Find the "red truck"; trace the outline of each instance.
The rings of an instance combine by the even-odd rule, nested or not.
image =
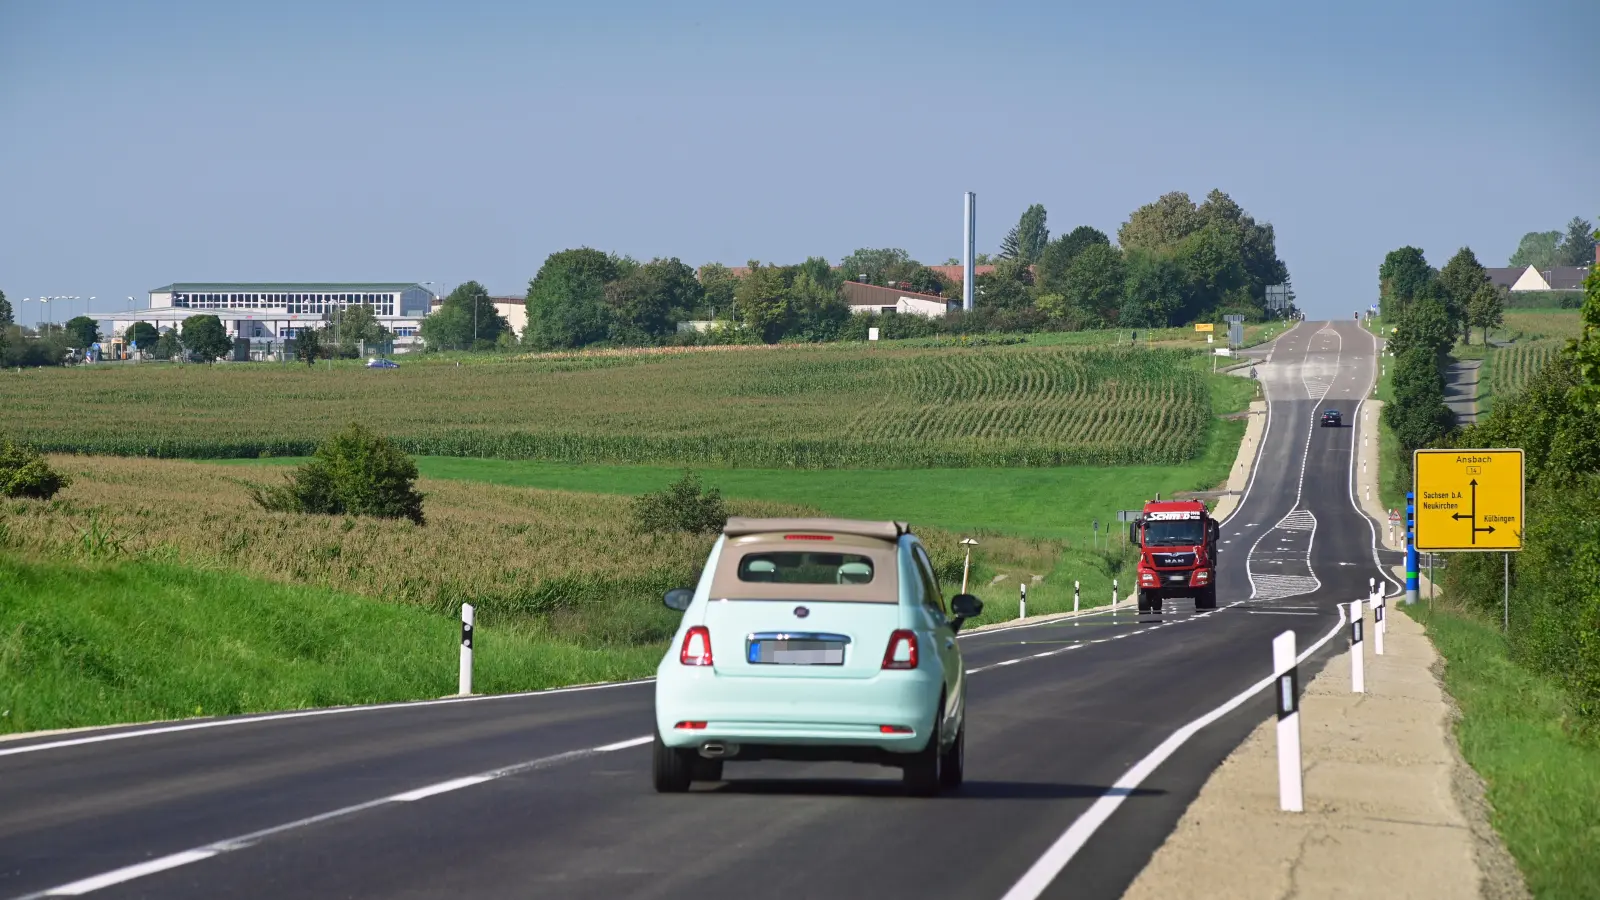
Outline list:
[[[1164,597],[1193,596],[1197,610],[1214,609],[1216,604],[1216,559],[1220,528],[1200,501],[1147,501],[1138,519],[1130,524],[1129,542],[1138,548],[1137,585],[1140,612],[1160,612]]]

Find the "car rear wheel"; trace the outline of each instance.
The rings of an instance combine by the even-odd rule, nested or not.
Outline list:
[[[959,787],[964,779],[964,723],[950,748],[943,753],[940,761],[939,778],[940,786],[945,789],[954,789]]]
[[[930,797],[938,794],[942,781],[941,766],[943,759],[941,744],[945,699],[942,694],[934,714],[934,725],[924,748],[916,752],[903,765],[903,786],[910,795],[920,797]]]
[[[653,748],[653,778],[655,790],[660,793],[676,793],[688,791],[693,779],[693,768],[697,756],[692,749],[670,747],[666,745],[658,732],[655,736]]]
[[[1215,587],[1209,587],[1198,590],[1195,599],[1195,604],[1197,609],[1203,609],[1207,610],[1214,609],[1216,605],[1216,591]]]

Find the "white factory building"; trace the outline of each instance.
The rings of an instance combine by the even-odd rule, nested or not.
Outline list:
[[[232,338],[246,340],[266,351],[281,349],[283,341],[294,338],[297,328],[318,328],[336,309],[364,304],[373,306],[378,321],[394,335],[397,352],[416,345],[421,322],[436,300],[434,293],[419,283],[174,283],[149,291],[149,308],[135,311],[93,314],[97,320],[111,323],[112,333],[120,336],[133,322],[146,321],[161,331],[181,327],[184,318],[198,314],[216,315]]]

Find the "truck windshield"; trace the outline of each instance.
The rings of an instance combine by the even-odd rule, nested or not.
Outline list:
[[[1144,545],[1148,547],[1169,546],[1190,546],[1203,544],[1204,522],[1198,519],[1191,520],[1171,520],[1146,522]]]

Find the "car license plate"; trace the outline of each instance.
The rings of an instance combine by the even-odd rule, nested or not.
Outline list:
[[[753,664],[804,665],[842,665],[844,661],[844,646],[842,642],[806,640],[756,640],[749,643],[748,661]]]
[[[1186,581],[1186,576],[1180,575],[1171,575],[1173,576],[1168,576],[1168,580],[1172,582],[1181,582]]]

